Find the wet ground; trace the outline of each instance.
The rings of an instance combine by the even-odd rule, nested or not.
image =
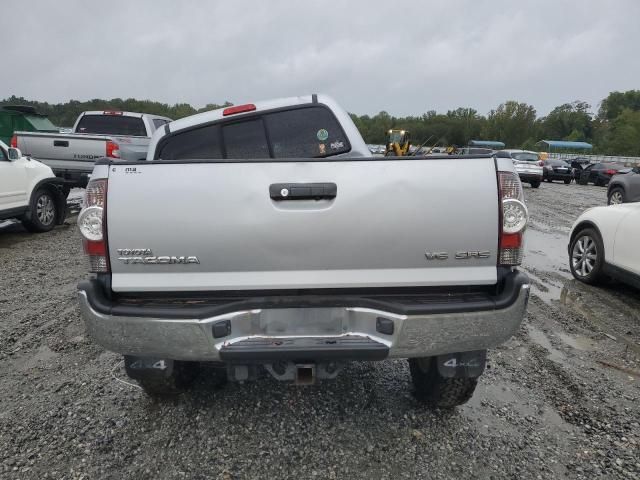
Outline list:
[[[574,281],[568,269],[566,249],[568,232],[575,218],[587,207],[606,204],[605,188],[545,183],[537,190],[524,187],[532,219],[524,268],[533,280],[533,295],[526,320],[517,335],[502,346],[489,352],[489,366],[471,402],[453,411],[428,410],[413,399],[406,361],[351,364],[336,381],[300,389],[265,378],[250,384],[218,387],[204,374],[191,391],[170,401],[153,402],[134,386],[128,385],[118,355],[105,352],[87,339],[76,307],[75,286],[86,270],[74,221],[47,234],[30,235],[14,224],[0,230],[0,478],[222,478],[452,478],[640,478],[640,292],[617,282],[594,288]]]

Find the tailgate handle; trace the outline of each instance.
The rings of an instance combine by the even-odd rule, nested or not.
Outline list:
[[[334,183],[278,183],[276,184],[271,184],[269,188],[269,192],[271,199],[279,201],[292,200],[299,200],[312,199],[316,200],[325,199],[334,199],[337,195],[337,185]]]
[[[53,144],[55,148],[56,147],[67,147],[69,146],[69,142],[68,141],[58,140],[54,140]]]

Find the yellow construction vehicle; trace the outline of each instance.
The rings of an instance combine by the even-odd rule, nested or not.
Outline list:
[[[385,156],[405,156],[409,154],[410,148],[410,135],[408,130],[389,129],[387,133],[385,153]]]

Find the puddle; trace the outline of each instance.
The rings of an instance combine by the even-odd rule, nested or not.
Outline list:
[[[583,351],[589,351],[594,349],[596,345],[595,341],[583,336],[574,336],[561,332],[555,332],[555,335],[564,343],[572,348],[576,350]]]
[[[564,353],[557,349],[553,347],[550,340],[544,332],[531,325],[528,325],[527,328],[529,336],[534,343],[542,347],[549,352],[548,357],[549,359],[558,363],[565,363],[566,357]]]
[[[567,245],[568,239],[567,234],[544,232],[529,228],[526,233],[526,250],[523,265],[525,270],[532,278],[532,292],[548,303],[559,299],[565,282],[572,279],[568,264]]]

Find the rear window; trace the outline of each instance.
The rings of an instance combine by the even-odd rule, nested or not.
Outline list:
[[[159,158],[169,160],[202,159],[217,159],[222,158],[220,142],[220,128],[217,124],[204,127],[179,133],[173,136],[162,146],[159,154]]]
[[[222,127],[223,137],[226,153],[226,158],[234,159],[253,158],[269,158],[270,155],[265,132],[262,119],[258,118],[253,120],[225,125]]]
[[[350,151],[350,145],[341,127],[329,109],[322,107],[309,107],[268,114],[264,116],[273,152],[274,158],[302,158],[325,157]]]
[[[569,166],[567,162],[560,160],[547,160],[545,163],[545,165],[556,167],[567,167]]]
[[[162,119],[153,119],[152,121],[155,128],[156,129],[157,129],[166,124],[167,122],[168,124],[168,120]]]
[[[79,122],[76,131],[77,133],[94,134],[132,136],[146,136],[146,130],[142,118],[131,117],[120,115],[84,115]]]
[[[522,152],[518,153],[513,153],[512,156],[515,160],[522,161],[538,161],[539,159],[538,155],[534,153],[531,153]]]

